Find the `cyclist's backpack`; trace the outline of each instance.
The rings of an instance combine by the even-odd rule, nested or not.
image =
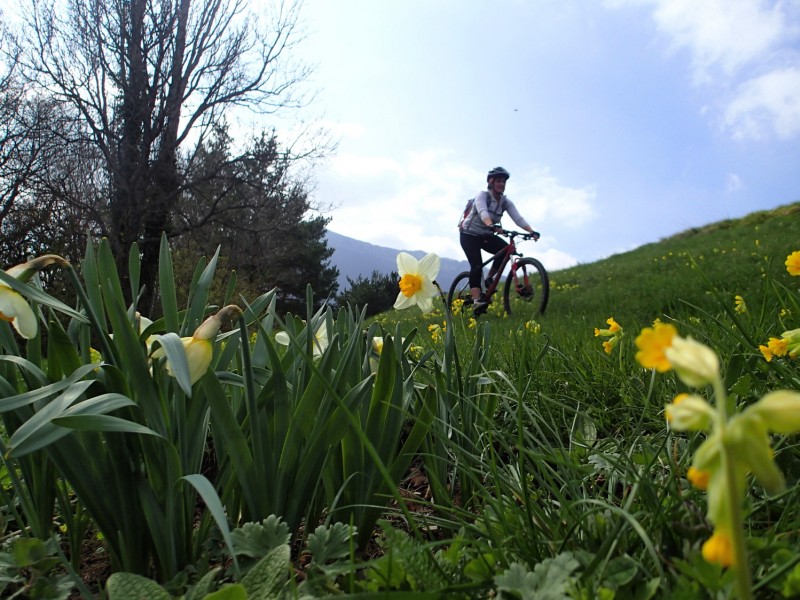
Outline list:
[[[458,224],[458,229],[462,229],[463,224],[472,211],[474,204],[474,197],[468,200],[465,207]]]

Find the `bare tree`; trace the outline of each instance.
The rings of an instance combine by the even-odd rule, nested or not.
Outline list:
[[[84,150],[91,145],[106,174],[97,181],[96,197],[90,203],[100,231],[110,239],[119,261],[124,261],[131,244],[138,243],[142,258],[142,280],[150,300],[156,279],[159,241],[162,231],[172,234],[181,195],[198,184],[180,153],[192,157],[191,147],[199,147],[232,108],[241,107],[264,113],[299,105],[302,99],[295,96],[297,84],[307,76],[307,70],[290,62],[292,46],[301,39],[297,28],[299,3],[278,2],[269,14],[254,14],[245,0],[32,0],[26,12],[20,59],[31,81],[60,104],[64,114],[73,114],[81,124],[64,136],[63,145]],[[59,188],[50,181],[49,188],[54,194]]]

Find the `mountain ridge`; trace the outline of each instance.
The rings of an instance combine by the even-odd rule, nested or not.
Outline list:
[[[417,258],[425,257],[426,251],[405,249],[401,250],[380,246],[345,236],[328,230],[325,235],[328,245],[334,252],[329,263],[339,269],[339,276],[337,280],[339,284],[339,294],[349,288],[348,277],[354,281],[360,276],[368,279],[375,270],[384,275],[397,270],[396,257],[399,252],[406,252]],[[446,292],[456,275],[469,268],[468,262],[445,258],[441,258],[441,266],[437,280],[441,287]]]

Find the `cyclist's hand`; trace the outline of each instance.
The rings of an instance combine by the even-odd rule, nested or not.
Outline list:
[[[530,234],[531,238],[535,241],[539,241],[538,240],[540,237],[540,233],[535,231],[531,231]]]
[[[503,230],[502,226],[499,224],[496,223],[491,226],[494,233],[501,233]]]

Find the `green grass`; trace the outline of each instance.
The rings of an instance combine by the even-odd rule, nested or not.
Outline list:
[[[80,569],[74,550],[85,531],[108,530],[105,542],[116,558],[113,567],[156,578],[176,593],[186,593],[214,565],[240,555],[242,567],[202,580],[207,591],[231,582],[251,583],[255,576],[242,573],[257,559],[283,597],[440,598],[724,598],[733,595],[733,574],[703,560],[700,549],[714,529],[707,515],[707,494],[688,483],[687,470],[706,434],[673,432],[665,423],[664,408],[681,392],[692,391],[671,372],[660,374],[637,363],[635,337],[657,319],[710,347],[719,357],[729,409],[742,410],[776,389],[800,390],[797,362],[785,356],[767,362],[758,346],[800,324],[800,279],[786,272],[785,257],[800,248],[800,203],[693,230],[598,262],[551,273],[552,291],[547,313],[532,322],[504,316],[497,301],[477,323],[464,314],[448,316],[440,302],[434,312],[389,311],[367,321],[357,309],[314,311],[310,290],[306,319],[277,320],[272,293],[252,303],[236,331],[217,338],[213,365],[194,386],[180,387],[161,363],[148,361],[142,336],[167,332],[189,335],[203,318],[214,265],[201,262],[187,312],[178,311],[165,244],[161,264],[165,317],[143,334],[124,305],[108,248],[88,253],[77,305],[91,308],[87,318],[21,286],[30,299],[71,321],[62,327],[50,319],[47,348],[38,339],[20,350],[9,326],[0,322],[2,408],[6,473],[2,488],[6,534],[48,538],[55,522],[68,524],[73,566]],[[786,477],[786,490],[771,496],[750,480],[742,508],[755,598],[780,598],[800,594],[800,484],[800,446],[792,435],[771,437],[775,461]],[[103,398],[135,403],[113,420],[99,413],[66,420],[83,428],[68,436],[46,418],[45,386],[97,413]],[[34,426],[57,439],[42,451],[14,449],[14,441]],[[610,354],[595,333],[612,316],[622,329]],[[105,365],[87,365],[92,339],[102,342]],[[14,553],[0,547],[0,557],[16,556],[5,574],[31,576]],[[287,347],[275,343],[273,325],[286,330],[292,340]],[[297,579],[285,568],[291,535]],[[208,508],[197,527],[194,510],[201,496]],[[108,481],[125,494],[98,493]],[[140,434],[143,426],[159,433],[158,442]],[[313,341],[324,323],[325,348]],[[210,457],[215,468],[199,475]],[[706,388],[693,391],[713,401]]]
[[[677,393],[688,390],[672,373],[660,375],[641,368],[635,360],[635,337],[656,319],[675,324],[682,336],[690,336],[713,348],[719,356],[731,403],[747,407],[772,388],[800,389],[796,361],[765,361],[757,346],[786,330],[800,327],[799,281],[788,274],[783,261],[800,246],[800,203],[692,230],[600,261],[551,273],[552,297],[535,333],[520,322],[492,310],[475,328],[464,314],[455,317],[449,326],[460,363],[476,377],[473,344],[484,335],[486,349],[480,365],[484,383],[457,400],[479,405],[494,396],[497,408],[479,438],[453,436],[449,449],[462,470],[454,479],[468,486],[485,510],[477,520],[453,508],[452,525],[468,522],[476,540],[483,540],[500,567],[520,562],[529,569],[566,551],[580,563],[576,594],[595,594],[600,587],[625,597],[648,597],[646,591],[655,582],[676,598],[730,593],[731,578],[703,560],[698,549],[712,531],[705,514],[705,495],[689,486],[684,474],[703,435],[672,434],[665,425],[663,408]],[[787,476],[788,492],[771,499],[756,485],[752,486],[745,510],[757,597],[773,597],[798,588],[800,555],[796,551],[800,521],[792,506],[800,495],[800,461],[795,438],[776,439],[776,460]],[[406,334],[417,333],[416,343],[446,357],[448,338],[428,327],[445,325],[445,314],[439,308],[431,314],[388,312],[375,320],[389,328],[398,324]],[[593,329],[604,328],[612,315],[625,332],[611,354],[605,353]],[[745,299],[746,312],[736,312],[735,296]],[[624,582],[616,576],[623,571],[634,574]]]

